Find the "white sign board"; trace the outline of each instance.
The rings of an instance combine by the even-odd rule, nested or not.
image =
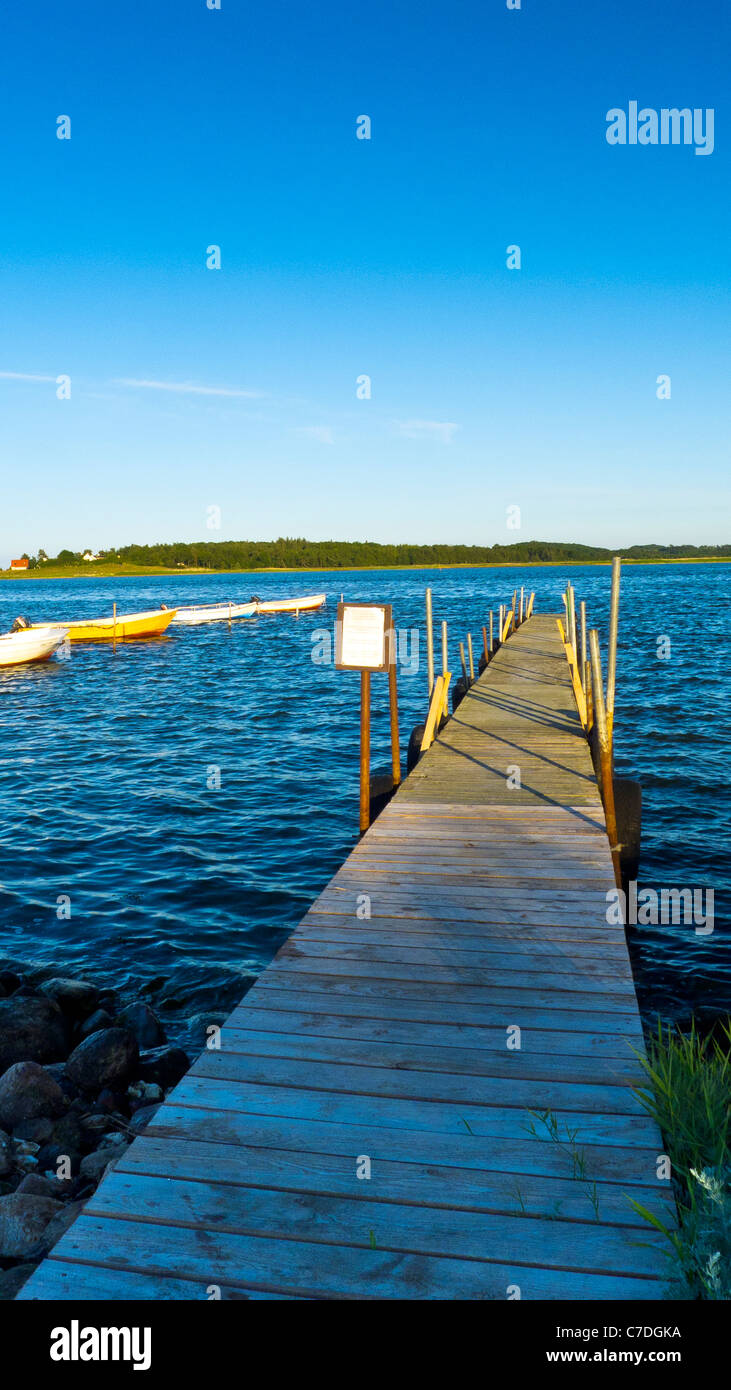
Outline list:
[[[386,635],[391,626],[390,605],[363,605],[343,603],[339,605],[335,664],[338,669],[353,669],[382,671],[388,669],[388,656],[386,646]]]

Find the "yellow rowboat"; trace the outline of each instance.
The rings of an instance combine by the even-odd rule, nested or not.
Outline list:
[[[68,641],[75,642],[108,641],[151,637],[164,633],[175,617],[177,609],[159,609],[129,614],[118,614],[115,620],[112,616],[90,620],[84,619],[64,622],[63,627],[68,630]]]

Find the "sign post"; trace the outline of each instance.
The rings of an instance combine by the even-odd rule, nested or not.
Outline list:
[[[389,672],[390,717],[393,779],[394,787],[400,783],[400,759],[396,677],[396,658],[391,605],[352,604],[341,601],[337,613],[335,667],[339,670],[358,670],[361,676],[360,747],[360,829],[362,833],[370,826],[370,682],[371,672]]]

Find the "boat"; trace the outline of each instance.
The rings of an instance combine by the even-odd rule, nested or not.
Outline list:
[[[67,626],[40,625],[32,628],[28,628],[0,635],[0,668],[49,659],[64,642],[68,634]]]
[[[176,615],[177,609],[163,608],[141,612],[125,614],[95,619],[83,619],[64,622],[64,628],[68,630],[68,637],[71,642],[106,641],[151,637],[164,633]],[[37,631],[39,625],[32,625],[29,630]]]
[[[177,609],[176,616],[173,621],[173,625],[196,625],[211,622],[254,617],[257,611],[257,605],[256,600],[244,603],[218,603],[181,607]]]
[[[279,613],[308,611],[319,608],[325,604],[327,595],[323,594],[316,594],[293,599],[264,601],[257,601],[256,606],[258,613]]]

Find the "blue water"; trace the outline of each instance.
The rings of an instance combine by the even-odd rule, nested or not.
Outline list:
[[[357,838],[358,677],[312,661],[313,632],[333,626],[337,600],[392,602],[397,628],[421,630],[421,669],[398,673],[402,740],[425,714],[424,588],[433,587],[435,620],[449,621],[452,669],[459,670],[457,644],[471,628],[476,645],[489,608],[509,599],[516,584],[535,590],[538,609],[558,611],[567,577],[605,637],[610,577],[607,567],[231,575],[0,582],[0,631],[20,612],[35,620],[74,618],[159,605],[327,591],[327,609],[302,617],[281,616],[182,630],[146,642],[73,646],[71,659],[0,672],[0,957],[83,976],[132,996],[144,991],[175,1035],[195,1012],[229,1008],[241,997],[348,853]],[[627,566],[623,571],[616,716],[616,771],[643,782],[643,849],[640,886],[714,888],[717,929],[707,938],[682,925],[634,929],[630,941],[642,1012],[684,1022],[692,1011],[707,1021],[731,1007],[730,931],[722,919],[731,873],[728,779],[728,618],[730,565]],[[375,676],[373,683],[373,766],[389,763],[386,678]],[[671,638],[670,660],[657,659],[658,637]],[[57,915],[60,896],[70,897],[70,920]]]

